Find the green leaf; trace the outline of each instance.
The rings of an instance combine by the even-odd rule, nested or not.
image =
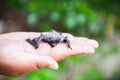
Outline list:
[[[50,31],[52,29],[51,25],[47,22],[43,22],[40,27],[41,30],[44,31]]]
[[[60,13],[55,11],[51,13],[50,18],[51,20],[55,22],[59,20],[60,18]]]
[[[76,13],[74,11],[70,11],[67,15],[66,20],[66,25],[69,29],[73,29],[76,25],[77,24],[76,19]]]
[[[17,80],[17,78],[11,77],[7,80]]]
[[[80,74],[76,75],[76,76],[75,80],[104,80],[104,74],[98,69],[94,67],[91,68],[86,71],[82,73],[84,74],[81,74],[79,75]]]
[[[89,28],[91,32],[96,34],[103,30],[104,29],[103,25],[104,26],[103,22],[100,21],[96,19],[97,20],[92,20],[87,24],[89,24]]]
[[[26,76],[25,80],[58,80],[57,74],[56,74],[54,70],[46,69],[40,69],[42,70],[38,70],[31,73]],[[55,78],[55,76],[56,76],[56,77]]]
[[[38,16],[34,13],[32,13],[28,15],[27,21],[30,26],[35,24],[37,22]]]
[[[76,22],[81,25],[84,25],[85,24],[87,19],[85,14],[78,14],[76,17]]]
[[[69,29],[73,29],[76,25],[76,19],[75,21],[74,17],[68,17],[66,21],[66,24]]]

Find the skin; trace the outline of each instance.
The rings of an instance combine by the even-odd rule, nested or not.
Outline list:
[[[95,48],[99,47],[97,41],[83,37],[75,37],[70,34],[66,33],[63,33],[63,36],[68,36],[69,41],[70,39],[72,49],[68,48],[66,44],[65,43],[61,43],[52,48],[49,44],[41,42],[40,47],[36,49],[31,45],[27,42],[26,43],[25,39],[30,38],[38,37],[40,34],[41,33],[31,32],[11,32],[13,33],[9,33],[0,35],[0,73],[1,75],[14,76],[22,76],[27,74],[31,72],[32,71],[39,69],[46,68],[58,69],[58,65],[57,62],[62,60],[70,56],[77,55],[81,54],[94,53]],[[47,33],[42,33],[45,34]]]

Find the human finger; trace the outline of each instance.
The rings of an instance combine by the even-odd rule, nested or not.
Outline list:
[[[98,48],[99,45],[97,41],[93,39],[91,39],[84,37],[73,37],[75,38],[71,40],[77,42],[80,44],[85,44],[90,45],[95,48]]]

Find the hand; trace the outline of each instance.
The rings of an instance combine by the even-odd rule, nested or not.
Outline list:
[[[86,53],[94,53],[94,49],[98,47],[98,43],[95,40],[89,39],[82,37],[75,37],[70,34],[66,33],[62,34],[65,36],[68,36],[69,41],[70,39],[72,49],[68,48],[66,44],[65,43],[61,43],[56,46],[52,48],[51,47],[49,44],[41,42],[39,48],[37,49],[35,49],[32,45],[25,41],[25,39],[30,38],[38,37],[40,34],[41,33],[29,32],[12,32],[14,33],[9,33],[0,35],[0,74],[10,76],[22,76],[32,71],[43,68],[48,68],[57,69],[58,67],[57,61],[60,61],[69,56],[81,54]]]

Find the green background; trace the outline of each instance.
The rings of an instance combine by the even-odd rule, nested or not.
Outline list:
[[[15,17],[17,20],[20,17],[24,17],[25,26],[21,27],[21,31],[48,31],[52,29],[54,29],[61,32],[67,32],[80,37],[86,37],[94,39],[98,41],[100,45],[98,49],[96,49],[95,54],[84,54],[67,58],[59,63],[59,70],[43,69],[32,72],[25,76],[21,77],[13,78],[15,77],[8,77],[5,79],[10,80],[116,80],[120,78],[119,76],[120,72],[119,65],[120,64],[119,60],[120,50],[119,51],[120,43],[120,39],[119,35],[120,29],[120,16],[119,18],[120,10],[120,1],[118,0],[5,0],[5,2],[3,1],[0,3],[4,2],[3,8],[0,9],[6,10],[4,12],[8,13],[10,16],[9,12],[9,11],[18,16],[18,17],[12,16],[13,18],[4,17],[3,18],[4,14],[2,15],[3,19],[8,19],[12,20]],[[17,25],[16,26],[19,27],[18,25],[23,24],[18,21]],[[10,31],[5,31],[8,32],[12,32]],[[18,30],[13,30],[16,31]]]

